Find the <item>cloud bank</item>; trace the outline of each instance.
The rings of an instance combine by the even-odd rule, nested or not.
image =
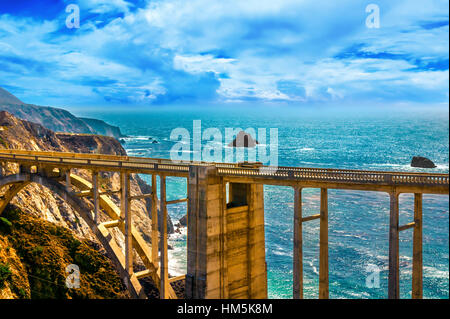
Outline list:
[[[147,105],[181,103],[288,103],[293,104],[326,103],[410,103],[431,104],[448,103],[449,75],[448,37],[449,33],[448,1],[432,0],[426,2],[413,0],[377,1],[380,11],[380,28],[366,28],[366,2],[362,1],[262,0],[231,1],[191,0],[171,0],[141,1],[111,0],[43,1],[38,5],[21,0],[0,8],[0,85],[27,101],[43,104],[87,106],[113,104]],[[80,6],[81,24],[80,29],[68,29],[65,24],[66,17],[65,6],[74,2]]]

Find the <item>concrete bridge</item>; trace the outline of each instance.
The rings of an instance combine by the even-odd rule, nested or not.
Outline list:
[[[413,255],[412,298],[422,298],[422,194],[449,195],[449,175],[437,174],[285,167],[272,168],[249,163],[237,164],[195,162],[174,162],[169,160],[106,155],[8,150],[0,150],[0,161],[2,168],[0,187],[4,194],[0,199],[0,214],[15,195],[28,184],[35,183],[43,185],[63,198],[87,223],[109,254],[133,297],[146,298],[138,279],[150,276],[159,288],[161,298],[177,298],[170,283],[184,278],[186,298],[267,298],[267,274],[265,258],[264,207],[263,185],[291,186],[295,189],[294,222],[293,292],[294,298],[303,298],[303,275],[302,224],[315,219],[320,219],[320,243],[319,298],[329,298],[328,253],[328,189],[340,189],[385,192],[390,196],[389,260],[388,298],[399,298],[399,232],[413,227]],[[187,254],[187,275],[180,277],[168,278],[167,232],[167,205],[187,201],[188,211]],[[152,220],[151,238],[152,245],[148,245],[131,224],[131,201],[150,198],[154,204],[150,213]],[[121,204],[118,208],[110,198],[112,191],[99,191],[99,172],[117,172],[121,174]],[[188,198],[171,201],[166,201],[166,180],[168,176],[188,178]],[[302,191],[305,187],[321,189],[320,213],[310,216],[302,216]],[[406,225],[399,225],[399,197],[401,193],[414,193],[414,220]],[[152,175],[152,193],[143,195],[132,195],[130,189],[130,176],[134,173]],[[109,232],[115,226],[125,235],[125,251],[121,250]],[[134,252],[141,258],[147,269],[136,273],[133,269],[133,256]],[[84,169],[92,172],[92,180],[88,181],[72,173],[72,169]],[[3,171],[6,163],[17,163],[17,173],[6,176]],[[108,214],[110,221],[98,224],[99,213]],[[158,200],[162,218],[162,230],[158,233]],[[159,201],[156,185],[158,175],[160,182]],[[93,198],[91,204],[87,205],[83,197]]]

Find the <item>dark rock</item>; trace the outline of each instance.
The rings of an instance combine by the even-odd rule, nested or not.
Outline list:
[[[152,144],[158,144],[158,141],[154,140],[153,140]]]
[[[184,215],[183,217],[179,219],[179,221],[180,225],[186,227],[187,225],[187,215]]]
[[[119,141],[122,145],[126,144],[126,141],[124,139],[120,139]]]
[[[430,159],[423,157],[418,156],[414,156],[412,159],[411,163],[411,167],[428,168],[435,168],[436,166]]]
[[[260,143],[256,140],[249,134],[244,131],[240,131],[234,140],[234,141],[228,144],[228,147],[239,147],[252,148],[256,146],[256,145]]]

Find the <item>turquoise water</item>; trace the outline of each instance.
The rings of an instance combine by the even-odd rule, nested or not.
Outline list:
[[[278,107],[258,108],[237,107],[225,108],[159,108],[142,110],[103,110],[75,112],[80,115],[98,118],[120,127],[127,136],[125,147],[129,155],[136,156],[169,158],[169,152],[174,143],[170,138],[171,131],[178,127],[186,128],[192,134],[194,120],[201,120],[203,129],[216,127],[225,135],[225,128],[278,128],[278,157],[279,165],[291,166],[381,170],[442,172],[449,173],[449,123],[447,110],[407,110],[364,112],[354,109],[310,109]],[[389,199],[387,194],[371,192],[329,190],[329,236],[330,298],[387,298],[388,232]],[[269,298],[292,298],[293,191],[287,187],[265,186],[265,219]],[[449,298],[449,196],[425,195],[423,203],[424,225],[424,297],[429,298]],[[304,226],[304,268],[305,298],[318,298],[318,258],[319,254],[318,221],[311,221]],[[412,229],[401,233],[401,298],[411,298]],[[175,248],[170,254],[170,272],[176,274],[186,272],[186,233],[170,238]],[[304,216],[319,212],[319,190],[307,189],[303,193]],[[413,196],[403,194],[400,198],[400,224],[413,221]],[[185,197],[187,184],[182,179],[170,178],[168,182],[168,200]],[[413,169],[408,165],[413,155],[427,156],[437,164],[437,169]],[[376,265],[380,271],[380,286],[369,288],[366,283],[368,265]],[[186,204],[170,205],[169,213],[175,221],[186,212]],[[159,144],[153,144],[150,138],[158,140]]]

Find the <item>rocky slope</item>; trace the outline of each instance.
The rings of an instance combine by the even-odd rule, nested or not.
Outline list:
[[[96,134],[109,136],[118,138],[123,136],[119,128],[108,124],[102,121],[93,119],[79,118],[67,111],[62,109],[44,106],[39,106],[25,103],[4,89],[0,88],[0,109],[8,112],[21,119],[44,125],[43,126],[57,132]]]
[[[125,298],[129,297],[127,292],[109,259],[97,251],[94,244],[89,241],[75,238],[71,231],[23,212],[9,205],[0,218],[0,299],[21,299],[26,298],[37,299],[98,298]],[[80,269],[80,287],[69,289],[66,284],[67,273],[66,267],[75,263]]]
[[[119,127],[113,126],[101,120],[94,119],[81,117],[79,119],[83,121],[96,132],[96,134],[107,136],[116,137],[114,138],[126,137],[126,136],[122,134]]]

